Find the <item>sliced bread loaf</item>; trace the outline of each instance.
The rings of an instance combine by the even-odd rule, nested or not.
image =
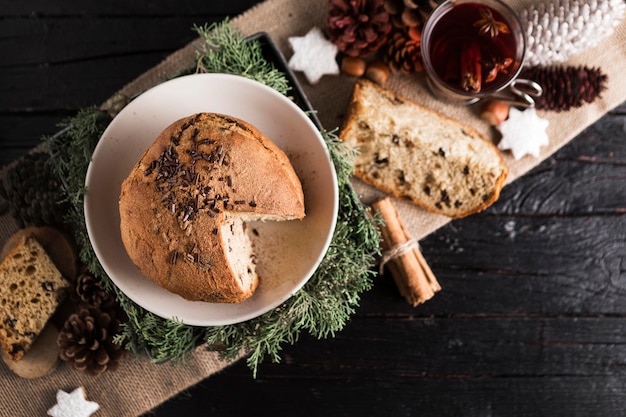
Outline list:
[[[14,360],[19,360],[28,351],[48,320],[54,312],[65,294],[65,290],[69,287],[69,283],[61,274],[44,249],[39,243],[34,236],[30,235],[22,238],[0,263],[0,344],[9,357]]]
[[[508,172],[505,162],[497,148],[486,138],[474,129],[397,94],[372,82],[363,79],[357,81],[344,126],[339,136],[345,142],[359,151],[355,163],[355,175],[364,181],[393,196],[407,200],[432,212],[455,218],[463,217],[485,209],[498,199]]]

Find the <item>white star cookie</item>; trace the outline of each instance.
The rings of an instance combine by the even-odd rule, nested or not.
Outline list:
[[[47,414],[52,417],[88,417],[98,410],[99,406],[96,402],[88,401],[85,393],[84,388],[80,387],[69,393],[59,390],[57,393],[57,404],[48,410]]]
[[[288,65],[292,70],[304,72],[305,76],[311,84],[315,84],[320,80],[323,75],[335,75],[339,74],[339,67],[335,59],[338,52],[337,46],[325,38],[321,30],[317,27],[313,27],[304,37],[289,37],[288,40],[295,54],[289,60]]]
[[[539,158],[540,147],[549,144],[549,138],[546,132],[549,121],[539,117],[533,107],[522,111],[512,107],[510,110],[508,119],[497,126],[498,130],[502,133],[502,139],[497,147],[502,150],[511,150],[514,157],[517,160],[528,154]]]

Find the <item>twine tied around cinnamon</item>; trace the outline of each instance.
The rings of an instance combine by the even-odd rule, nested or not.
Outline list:
[[[417,240],[412,238],[405,242],[397,244],[387,250],[383,251],[379,267],[379,274],[382,274],[385,266],[388,262],[397,258],[414,249],[419,249],[419,244]]]
[[[406,229],[394,203],[389,196],[373,203],[371,207],[380,213],[383,221],[381,229],[383,253],[380,263],[380,273],[382,274],[384,267],[388,267],[401,295],[414,307],[432,298],[441,288],[435,276],[421,253],[417,240],[411,237]]]

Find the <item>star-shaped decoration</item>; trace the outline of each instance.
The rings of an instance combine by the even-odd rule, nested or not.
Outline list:
[[[57,404],[48,410],[47,414],[52,417],[88,417],[98,410],[99,406],[96,402],[88,401],[85,393],[84,388],[80,387],[69,393],[59,390],[57,393]]]
[[[535,109],[531,108],[521,111],[512,107],[510,110],[508,119],[497,126],[502,134],[502,138],[497,147],[502,150],[511,150],[515,159],[517,160],[528,154],[539,158],[540,147],[549,144],[549,138],[546,132],[549,121],[538,116]]]
[[[315,84],[320,80],[323,75],[335,75],[339,74],[339,67],[335,59],[338,52],[337,46],[325,38],[321,30],[317,27],[313,27],[304,37],[289,37],[288,40],[295,53],[288,62],[289,67],[293,70],[303,72],[310,83]]]

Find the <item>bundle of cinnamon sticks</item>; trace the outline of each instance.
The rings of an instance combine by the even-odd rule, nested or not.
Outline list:
[[[391,273],[401,295],[414,307],[432,298],[441,288],[434,274],[421,253],[418,243],[414,240],[406,229],[394,203],[389,196],[373,203],[371,207],[380,214],[383,221],[381,228],[383,255],[381,262],[381,270],[386,265]]]

